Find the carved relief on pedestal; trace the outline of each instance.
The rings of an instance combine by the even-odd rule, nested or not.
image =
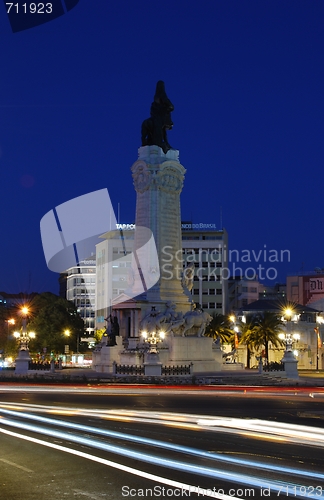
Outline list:
[[[152,177],[152,175],[148,168],[147,164],[143,161],[138,161],[133,165],[132,169],[132,173],[134,185],[136,192],[142,193],[146,191],[149,187],[151,183]]]
[[[172,164],[167,165],[165,164],[169,162],[165,162],[162,166],[161,170],[158,173],[157,182],[160,189],[164,191],[170,191],[180,195],[183,187],[184,176],[182,172]]]

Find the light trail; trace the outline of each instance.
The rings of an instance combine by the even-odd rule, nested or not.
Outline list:
[[[220,417],[167,412],[124,410],[97,410],[77,409],[70,407],[37,406],[28,404],[14,404],[2,402],[0,408],[18,410],[21,408],[36,412],[59,413],[63,415],[67,415],[83,416],[117,420],[156,424],[186,428],[192,430],[205,430],[216,432],[228,432],[242,434],[249,432],[249,436],[264,437],[267,439],[272,436],[275,438],[285,438],[286,442],[295,442],[299,444],[305,444],[309,446],[324,447],[324,429],[318,427],[290,424],[278,422],[271,422],[259,419],[241,419],[230,417]]]
[[[242,484],[249,486],[258,487],[260,490],[264,484],[267,484],[271,490],[279,492],[285,487],[287,491],[293,493],[293,489],[296,485],[289,483],[285,483],[281,481],[271,481],[265,478],[259,478],[252,476],[243,475],[236,472],[227,472],[223,469],[217,469],[208,467],[196,466],[187,462],[167,459],[141,452],[135,452],[129,448],[106,444],[89,438],[84,438],[79,435],[69,434],[16,421],[12,421],[8,419],[1,419],[0,424],[16,427],[28,431],[46,435],[52,437],[70,441],[90,447],[100,449],[104,451],[114,453],[123,456],[155,465],[197,475],[213,478],[218,477],[225,481]]]
[[[260,467],[260,463],[254,461],[243,459],[230,457],[223,455],[204,451],[190,447],[172,444],[161,441],[119,432],[95,428],[97,427],[88,426],[45,417],[36,416],[23,412],[18,412],[10,410],[0,409],[0,413],[7,415],[15,416],[48,424],[89,433],[96,434],[102,436],[109,437],[165,449],[198,457],[206,458],[213,461],[219,461],[246,467],[255,468],[260,468],[274,472],[274,471],[283,474],[289,474],[317,479],[324,480],[324,474],[316,473],[312,471],[305,471],[295,468],[279,466],[272,464],[264,464]],[[288,424],[277,424],[279,425],[291,427]],[[264,422],[255,421],[261,425],[264,425]],[[237,425],[236,418],[234,424]]]
[[[196,493],[211,498],[216,498],[222,500],[242,500],[240,498],[223,494],[219,494],[216,492],[211,492],[210,490],[183,483],[149,473],[108,460],[60,445],[41,440],[0,428],[0,432],[9,436],[21,439],[50,448],[84,458],[131,474],[143,478],[160,483],[192,493]]]
[[[138,421],[142,423],[152,423],[163,425],[188,426],[206,431],[235,432],[240,425],[245,431],[245,435],[269,437],[269,433],[281,435],[283,433],[286,437],[286,442],[295,442],[293,435],[297,430],[301,433],[297,440],[300,445],[301,436],[311,431],[310,439],[306,442],[312,445],[315,438],[323,443],[324,437],[324,430],[313,427],[301,426],[260,420],[227,418],[210,416],[179,414],[168,412],[127,411],[121,410],[108,411],[80,409],[35,406],[27,404],[19,404],[1,403],[0,408],[0,413],[20,418],[98,435],[165,449],[171,451],[220,462],[245,467],[253,467],[255,471],[269,471],[285,475],[293,475],[314,480],[324,481],[324,474],[295,468],[261,463],[208,452],[185,446],[179,446],[161,441],[108,430],[98,429],[94,427],[41,416],[16,410],[25,410],[52,413],[57,411],[76,416],[94,416],[98,418],[113,418],[118,420],[121,416],[127,420]],[[0,424],[18,427],[25,430],[73,442],[148,463],[200,476],[214,478],[260,488],[266,483],[272,491],[280,494],[283,490],[293,497],[302,497],[306,495],[296,493],[296,488],[301,490],[304,486],[267,478],[229,472],[219,468],[197,466],[182,460],[172,460],[145,453],[140,453],[129,448],[112,445],[77,434],[69,434],[55,430],[12,420],[2,417]],[[217,497],[212,493],[214,498],[225,498],[224,495]],[[0,433],[5,430],[0,428]]]
[[[303,387],[293,388],[289,387],[273,388],[254,386],[208,386],[208,388],[203,388],[200,386],[194,386],[189,388],[147,386],[144,389],[138,385],[123,387],[119,385],[117,386],[110,385],[105,387],[95,385],[86,387],[76,382],[76,384],[69,387],[56,385],[54,386],[46,385],[46,390],[43,385],[1,385],[0,392],[11,392],[49,393],[75,393],[76,389],[80,393],[102,395],[107,394],[128,396],[132,397],[137,395],[150,394],[148,395],[156,394],[160,395],[164,393],[176,395],[178,394],[187,395],[198,394],[211,396],[216,395],[234,395],[243,397],[245,396],[285,398],[288,396],[294,399],[300,397],[304,399],[307,398],[324,397],[324,387],[308,388]]]

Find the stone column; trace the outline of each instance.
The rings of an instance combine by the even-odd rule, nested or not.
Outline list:
[[[154,237],[157,249],[160,269],[160,279],[153,287],[147,290],[145,300],[151,305],[158,305],[162,302],[171,301],[177,303],[177,310],[185,313],[191,309],[189,299],[184,292],[181,284],[182,272],[182,247],[181,226],[180,195],[183,185],[185,169],[179,162],[179,152],[175,150],[170,150],[165,154],[159,146],[146,146],[139,149],[139,159],[131,167],[137,197],[136,208],[136,228],[142,227],[150,229]],[[141,231],[135,230],[135,248],[139,249],[145,242]],[[158,270],[150,268],[149,257],[147,261],[148,273],[153,273]]]

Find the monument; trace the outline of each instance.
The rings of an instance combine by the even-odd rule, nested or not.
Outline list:
[[[147,374],[160,374],[162,365],[192,365],[191,372],[219,370],[222,363],[221,356],[218,349],[213,349],[212,338],[203,337],[206,326],[212,319],[209,314],[201,310],[196,310],[190,293],[193,283],[194,268],[192,263],[188,268],[183,269],[182,250],[180,196],[183,187],[186,170],[179,161],[179,152],[171,147],[166,133],[174,127],[171,116],[174,106],[166,94],[164,82],[159,81],[156,86],[156,90],[151,108],[151,116],[142,123],[142,145],[139,149],[139,159],[132,165],[131,169],[136,195],[136,209],[133,258],[129,283],[128,294],[126,289],[124,300],[119,297],[115,306],[113,301],[112,308],[119,321],[121,335],[128,344],[123,352],[120,345],[112,347],[116,355],[116,363],[129,364],[143,364]],[[147,229],[153,235],[156,247],[157,259],[149,255],[141,256],[140,253],[147,240]],[[94,354],[93,363],[95,370],[105,371],[100,360],[100,346]],[[144,283],[143,276],[155,276],[159,275],[159,279],[152,280],[153,286]],[[156,344],[156,340],[162,345],[161,349],[152,349],[152,342]],[[143,360],[139,355],[140,350],[145,352]],[[112,351],[108,358],[113,359],[114,355]],[[145,350],[148,342],[150,348]]]

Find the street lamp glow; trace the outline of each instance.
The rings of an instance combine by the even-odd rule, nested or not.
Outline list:
[[[279,339],[284,340],[286,336],[284,333],[281,333],[278,335]]]
[[[286,308],[284,311],[285,316],[289,318],[291,318],[291,317],[293,313],[292,309],[290,308]]]
[[[13,319],[9,319],[7,320],[8,324],[14,325],[15,324],[15,320]]]
[[[14,337],[16,338],[20,338],[20,332],[17,332],[17,331],[13,333]]]
[[[28,307],[24,306],[23,308],[22,306],[21,312],[25,315],[27,315],[29,311]]]
[[[235,322],[235,316],[233,315],[232,314],[229,318],[231,322]]]
[[[36,336],[35,332],[31,331],[33,332],[29,332],[28,334],[30,338],[35,338]]]
[[[66,329],[64,332],[65,337],[66,336],[70,336],[70,330]]]
[[[294,333],[293,336],[294,340],[300,340],[300,334],[298,333]]]
[[[147,339],[145,338],[147,338],[147,333],[148,332],[144,331],[142,333],[143,338]]]
[[[165,332],[164,331],[160,331],[160,338],[163,339],[165,338]]]

